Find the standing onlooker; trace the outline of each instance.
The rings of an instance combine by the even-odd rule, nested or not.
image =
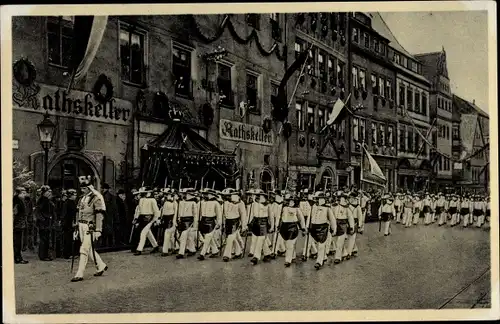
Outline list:
[[[53,244],[56,258],[59,258],[63,256],[63,224],[62,224],[64,220],[62,214],[63,205],[67,199],[67,193],[66,189],[61,191],[61,196],[57,198],[55,204],[56,208],[55,217],[52,236],[53,238]]]
[[[117,210],[116,201],[116,197],[112,194],[110,190],[110,186],[105,182],[102,186],[102,196],[103,196],[106,208],[106,217],[104,218],[102,242],[104,247],[109,247],[114,246],[117,239],[117,233],[115,232],[114,221],[116,217]]]
[[[26,228],[27,223],[27,219],[26,206],[24,200],[26,193],[26,189],[23,187],[18,187],[15,191],[15,195],[13,201],[13,228],[14,230],[13,234],[14,256],[14,260],[16,264],[25,264],[29,261],[24,260],[21,253],[22,249],[22,243],[23,233]]]
[[[73,238],[74,228],[76,226],[77,202],[76,204],[77,193],[75,189],[68,189],[67,192],[67,197],[68,199],[64,201],[61,214],[63,235],[63,257],[67,259],[71,258],[72,255],[75,255],[75,247],[80,245],[74,244]]]
[[[27,222],[26,227],[23,233],[23,246],[22,250],[23,252],[27,250],[34,251],[34,246],[35,236],[33,220],[33,202],[28,192],[25,192],[24,202],[26,207],[26,214]]]
[[[117,193],[118,197],[117,202],[117,223],[115,223],[116,231],[114,232],[119,234],[117,240],[120,245],[129,245],[129,236],[131,229],[131,223],[133,217],[129,217],[130,213],[129,212],[129,207],[126,201],[126,194],[124,190],[120,189]]]
[[[50,253],[50,249],[51,231],[53,226],[53,222],[55,218],[55,206],[51,199],[52,199],[52,191],[49,186],[45,185],[40,188],[41,196],[37,202],[36,211],[36,221],[39,233],[39,239],[40,239],[38,252],[40,260],[45,261],[53,261],[49,254]]]

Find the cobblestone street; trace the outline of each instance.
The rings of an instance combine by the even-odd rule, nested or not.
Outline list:
[[[313,267],[314,263],[298,261],[289,268],[285,268],[283,258],[252,266],[248,258],[225,263],[219,258],[201,262],[192,257],[183,260],[155,255],[132,256],[130,252],[112,252],[101,255],[110,268],[103,276],[95,279],[90,262],[83,282],[71,283],[70,260],[59,259],[53,262],[41,262],[33,255],[27,255],[30,264],[15,266],[16,301],[18,314],[80,313],[238,311],[291,310],[420,309],[490,308],[490,266],[489,231],[485,229],[429,226],[421,225],[407,229],[398,224],[393,224],[393,235],[385,237],[378,231],[378,223],[369,223],[358,241],[360,252],[357,258],[335,265],[331,257],[324,268],[317,272]],[[298,243],[298,248],[304,244],[302,238]]]

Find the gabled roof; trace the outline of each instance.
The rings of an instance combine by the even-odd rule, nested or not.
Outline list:
[[[384,37],[390,41],[389,45],[394,49],[412,58],[414,56],[408,52],[399,42],[394,35],[382,17],[379,12],[368,12],[372,19],[372,28]]]
[[[475,112],[476,112],[481,116],[489,119],[489,115],[484,111],[480,108],[474,104],[454,94],[453,95],[453,100],[452,98],[453,105],[453,109],[457,109],[460,114],[469,114]]]

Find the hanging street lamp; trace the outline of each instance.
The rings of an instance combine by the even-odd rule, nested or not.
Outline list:
[[[44,162],[44,184],[47,185],[48,181],[48,152],[52,144],[56,128],[56,126],[50,119],[48,113],[46,113],[42,122],[37,125],[40,143],[45,153]]]

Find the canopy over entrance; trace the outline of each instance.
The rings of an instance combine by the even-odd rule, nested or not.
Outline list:
[[[207,187],[221,189],[227,186],[235,187],[236,180],[239,176],[239,171],[237,167],[235,154],[227,154],[201,136],[188,125],[178,121],[171,121],[165,132],[142,148],[141,157],[141,172],[143,185],[154,187],[173,187],[179,189],[179,187]]]

